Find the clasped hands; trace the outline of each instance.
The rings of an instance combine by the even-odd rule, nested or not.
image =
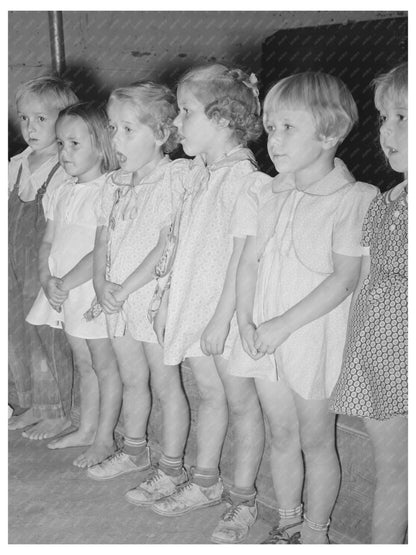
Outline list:
[[[292,332],[286,320],[284,314],[268,320],[256,327],[254,323],[250,322],[243,326],[240,332],[243,348],[248,355],[255,360],[257,360],[267,354],[271,354],[283,343],[288,339]]]

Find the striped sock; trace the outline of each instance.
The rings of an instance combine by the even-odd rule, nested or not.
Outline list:
[[[308,519],[305,513],[304,520],[301,531],[301,539],[302,543],[307,544],[325,544],[329,543],[328,536],[328,530],[330,523],[329,519],[326,524],[322,524],[316,523]]]
[[[169,457],[162,453],[161,457],[158,464],[159,468],[166,474],[170,476],[178,476],[182,473],[183,464],[182,457]]]
[[[208,468],[196,467],[193,469],[191,481],[192,482],[202,487],[208,487],[212,486],[218,482],[219,478],[219,472],[218,468]]]
[[[248,487],[240,487],[232,486],[229,490],[230,498],[233,505],[237,505],[243,503],[249,506],[254,506],[255,503],[256,493],[254,486]]]
[[[287,526],[288,525],[300,523],[299,524],[299,531],[301,529],[302,521],[303,505],[302,504],[292,509],[284,509],[278,508],[279,518],[279,527]],[[298,530],[295,526],[290,533],[291,535]]]
[[[122,447],[123,452],[129,455],[134,456],[139,456],[143,455],[147,452],[146,448],[147,446],[147,442],[145,437],[139,438],[135,438],[124,436],[123,449]]]

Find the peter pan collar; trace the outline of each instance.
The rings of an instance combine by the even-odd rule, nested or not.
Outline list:
[[[293,190],[297,190],[303,193],[316,196],[327,196],[335,193],[348,184],[356,182],[354,178],[340,158],[335,158],[334,163],[335,167],[325,176],[321,179],[309,185],[307,189],[303,190],[297,189],[293,174],[279,174],[272,180],[272,191],[276,193]]]

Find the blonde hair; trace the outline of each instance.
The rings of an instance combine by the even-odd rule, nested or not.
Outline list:
[[[275,84],[267,93],[264,103],[264,113],[275,111],[283,106],[292,107],[300,107],[311,113],[315,121],[318,137],[335,137],[339,139],[338,145],[348,135],[354,124],[358,122],[358,112],[356,104],[350,92],[344,83],[338,78],[329,74],[318,72],[305,72],[286,77]]]
[[[172,124],[177,115],[176,95],[166,86],[148,81],[134,83],[127,87],[115,89],[111,94],[108,101],[117,100],[130,103],[137,115],[140,122],[151,128],[156,138],[161,140],[166,139],[162,147],[164,152],[168,153],[173,151],[179,145],[179,138],[177,132],[177,128]]]
[[[376,108],[380,111],[382,108],[386,98],[392,98],[400,101],[404,101],[407,107],[408,99],[408,64],[405,62],[386,73],[382,74],[374,79],[372,83],[374,87],[374,99]]]
[[[259,93],[257,85],[257,80],[254,74],[249,75],[240,69],[230,69],[226,66],[221,64],[206,65],[190,69],[179,79],[178,88],[184,86],[189,87],[193,94],[204,105],[206,117],[219,121],[222,118],[228,121],[231,128],[239,141],[244,144],[260,137],[262,130],[261,117],[260,119],[261,107],[258,97]]]
[[[16,103],[22,98],[28,94],[32,94],[42,99],[46,97],[50,100],[57,109],[61,110],[72,104],[78,102],[78,98],[68,82],[56,76],[42,76],[21,84],[16,91],[15,99]]]
[[[57,122],[66,117],[80,118],[86,124],[92,139],[94,145],[102,157],[101,168],[102,173],[114,170],[118,168],[118,161],[112,146],[110,134],[108,127],[108,120],[106,112],[103,106],[95,102],[81,102],[67,107],[59,112]]]

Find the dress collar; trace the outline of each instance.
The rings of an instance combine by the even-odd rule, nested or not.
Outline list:
[[[279,174],[272,180],[272,191],[276,193],[293,190],[297,190],[303,193],[315,196],[327,196],[336,192],[348,184],[356,182],[354,178],[340,158],[335,158],[334,163],[336,167],[321,179],[311,184],[304,190],[297,189],[293,174]]]
[[[216,160],[210,165],[206,165],[206,164],[201,155],[198,155],[191,161],[190,166],[191,168],[198,167],[202,167],[210,171],[214,171],[221,168],[225,167],[229,167],[234,166],[236,162],[243,161],[248,161],[252,163],[257,167],[257,164],[254,156],[251,150],[241,145],[238,145],[230,151]]]

